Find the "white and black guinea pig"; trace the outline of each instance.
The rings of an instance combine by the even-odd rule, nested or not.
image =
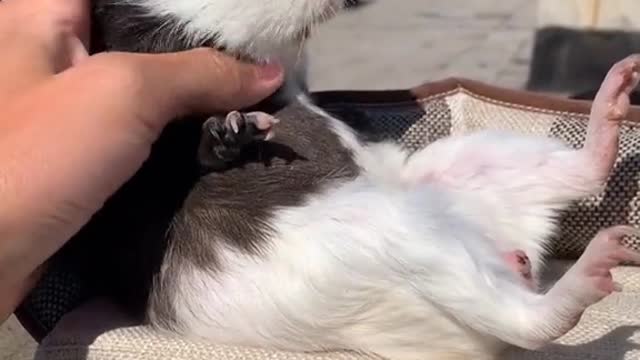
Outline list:
[[[585,309],[617,289],[609,270],[623,261],[639,261],[640,254],[622,248],[620,238],[638,231],[621,225],[598,233],[576,265],[546,293],[538,292],[538,278],[559,211],[578,199],[600,192],[616,160],[620,123],[629,110],[629,93],[640,78],[640,56],[632,56],[613,66],[595,99],[584,148],[576,150],[550,138],[487,130],[439,140],[412,154],[393,142],[372,142],[355,128],[317,108],[301,91],[287,106],[273,113],[255,109],[175,123],[165,131],[146,164],[59,253],[60,261],[94,287],[92,295],[108,296],[141,321],[179,336],[227,344],[301,351],[348,349],[375,353],[391,359],[492,359],[508,344],[536,350],[573,328]],[[279,57],[284,62],[297,57],[299,44],[312,24],[334,13],[343,3],[329,0],[113,0],[108,4],[97,1],[97,20],[106,48],[142,51],[165,51],[210,44],[258,61]]]

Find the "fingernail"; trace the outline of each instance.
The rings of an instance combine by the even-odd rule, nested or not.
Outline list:
[[[272,80],[277,78],[281,75],[283,71],[283,67],[278,63],[270,63],[266,65],[260,67],[259,75],[260,79],[265,80]]]

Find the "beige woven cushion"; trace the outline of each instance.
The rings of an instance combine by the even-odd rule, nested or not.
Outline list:
[[[525,92],[502,89],[463,79],[449,79],[424,85],[409,91],[385,92],[329,92],[318,95],[318,102],[330,111],[347,118],[364,119],[367,129],[377,136],[399,139],[408,148],[416,150],[443,136],[461,134],[485,128],[506,129],[561,138],[573,146],[580,147],[584,139],[589,103],[561,100]],[[77,310],[68,315],[44,341],[38,355],[38,359],[93,359],[97,360],[120,359],[283,359],[364,359],[368,356],[344,353],[300,354],[221,346],[212,344],[194,343],[163,337],[139,326],[126,326],[126,319],[119,318],[115,310],[96,307]],[[640,302],[637,294],[640,287],[640,269],[628,267],[616,270],[615,276],[626,285],[625,292],[611,297],[587,311],[579,326],[545,353],[511,353],[509,359],[625,359],[640,358],[633,341],[638,335],[636,328],[640,327]],[[562,216],[560,235],[551,243],[554,257],[576,258],[598,229],[621,222],[640,226],[640,212],[638,201],[640,162],[638,125],[627,121],[622,128],[621,154],[608,187],[604,193],[578,203]],[[53,269],[19,313],[26,323],[41,324],[42,331],[48,331],[47,324],[55,324],[60,315],[67,312],[78,286],[73,280],[73,275]],[[629,119],[640,120],[640,111],[634,108]],[[640,248],[639,239],[629,239],[631,246]]]
[[[241,360],[360,360],[379,359],[375,356],[348,352],[306,353],[283,352],[263,349],[233,347],[199,342],[190,342],[156,333],[143,326],[134,326],[113,307],[106,303],[97,301],[76,310],[66,316],[43,342],[38,350],[36,360]],[[623,284],[624,292],[613,295],[588,309],[577,326],[564,337],[543,351],[531,352],[513,348],[505,352],[504,359],[540,360],[544,359],[555,360],[611,360],[640,359],[640,269],[633,267],[620,267],[613,272],[615,279]],[[550,278],[556,278],[569,263],[554,261],[550,267]]]

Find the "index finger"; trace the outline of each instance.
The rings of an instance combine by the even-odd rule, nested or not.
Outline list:
[[[0,76],[3,80],[0,84],[0,98],[5,98],[21,92],[54,74],[64,70],[77,60],[89,44],[90,8],[88,0],[5,0],[0,7],[0,51],[3,55],[0,59]]]

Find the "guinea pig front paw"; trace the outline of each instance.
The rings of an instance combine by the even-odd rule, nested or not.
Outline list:
[[[203,130],[199,152],[199,159],[201,166],[210,170],[220,169],[237,157],[241,151],[243,146],[255,141],[267,141],[272,139],[274,135],[273,126],[279,122],[278,119],[264,112],[252,112],[244,113],[237,111],[232,111],[224,118],[213,116],[206,120],[203,125]]]
[[[238,111],[233,111],[227,114],[224,123],[224,127],[226,130],[227,137],[234,139],[238,145],[243,145],[252,141],[260,140],[267,141],[274,137],[273,126],[280,121],[274,117],[264,112],[254,112],[242,113]]]

